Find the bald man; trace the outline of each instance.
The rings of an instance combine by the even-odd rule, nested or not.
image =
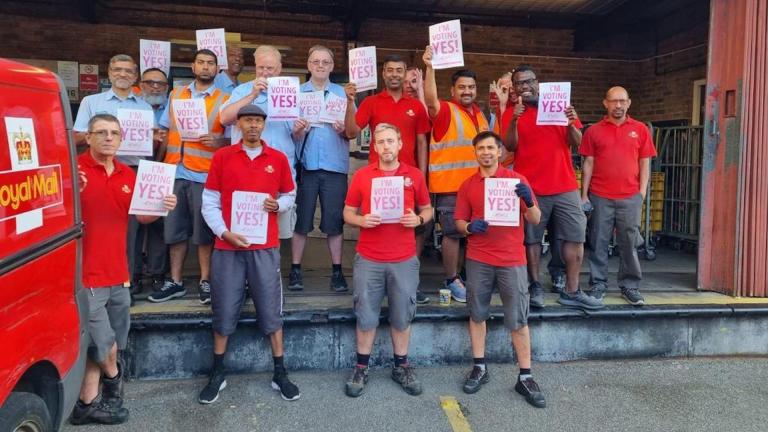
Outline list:
[[[607,91],[603,104],[607,112],[606,118],[586,130],[578,151],[584,158],[582,166],[582,204],[590,203],[594,209],[590,219],[588,245],[591,250],[588,259],[590,270],[590,295],[601,300],[604,296],[608,285],[607,270],[609,242],[615,229],[620,262],[617,281],[623,297],[633,306],[642,306],[645,302],[639,291],[642,274],[636,248],[643,243],[639,230],[642,203],[646,195],[650,172],[650,159],[657,154],[648,128],[642,123],[629,117],[627,113],[631,104],[628,92],[622,87],[613,87]]]

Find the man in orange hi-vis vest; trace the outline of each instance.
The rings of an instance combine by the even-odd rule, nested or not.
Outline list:
[[[153,302],[163,302],[187,294],[182,279],[182,269],[188,247],[187,242],[190,238],[197,247],[200,270],[199,295],[201,304],[210,304],[210,260],[213,247],[214,235],[205,222],[201,213],[203,186],[207,178],[213,154],[218,148],[229,143],[229,139],[223,137],[224,130],[219,117],[220,108],[229,97],[213,85],[218,69],[216,56],[211,50],[203,49],[196,52],[191,67],[195,79],[190,85],[175,87],[158,125],[168,130],[164,162],[177,165],[174,192],[179,202],[175,210],[169,213],[165,221],[164,234],[166,244],[170,244],[171,279],[166,281],[160,290],[153,293],[147,299]],[[194,99],[202,100],[203,104],[191,104]]]
[[[434,69],[432,65],[432,46],[427,46],[423,58],[426,67],[424,89],[427,111],[433,123],[432,135],[429,149],[428,180],[430,192],[436,194],[436,206],[443,235],[442,242],[442,258],[446,279],[444,284],[456,301],[466,302],[466,289],[457,272],[459,263],[460,239],[465,235],[457,230],[454,220],[454,211],[456,203],[456,195],[461,184],[476,172],[478,166],[472,141],[478,133],[490,129],[487,120],[475,101],[477,94],[476,74],[469,70],[460,70],[452,74],[451,101],[442,101],[438,100]]]

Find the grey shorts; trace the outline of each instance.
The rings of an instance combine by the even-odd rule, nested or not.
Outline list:
[[[295,229],[296,233],[306,235],[314,229],[315,210],[318,198],[320,199],[321,213],[320,230],[328,236],[341,235],[343,231],[343,211],[347,188],[347,174],[320,170],[304,170],[302,176],[302,180],[298,187],[296,202],[297,219]]]
[[[353,266],[354,304],[354,310],[357,320],[357,327],[364,331],[375,329],[378,325],[382,301],[386,295],[389,309],[389,322],[392,327],[403,332],[408,328],[415,315],[416,309],[416,295],[419,282],[419,273],[420,263],[415,256],[402,262],[394,263],[382,263],[368,260],[356,253]]]
[[[215,332],[223,336],[228,336],[234,333],[239,319],[244,300],[245,283],[247,278],[250,294],[257,314],[258,326],[266,336],[282,328],[282,285],[280,269],[280,256],[277,247],[253,251],[235,251],[214,249],[211,260],[211,285],[212,325]]]
[[[525,224],[525,245],[541,244],[546,226],[551,222],[557,239],[568,242],[581,243],[585,242],[587,219],[581,207],[581,199],[577,190],[560,194],[537,196],[538,204],[541,211],[541,219],[539,225]]]
[[[174,244],[186,241],[191,238],[195,245],[211,245],[214,240],[214,235],[204,220],[201,211],[204,184],[184,179],[176,179],[174,183],[174,193],[177,198],[177,204],[175,209],[169,213],[164,222],[164,238],[166,244]]]
[[[470,259],[466,259],[466,265],[467,279],[466,284],[471,320],[477,323],[485,322],[490,316],[490,309],[491,297],[495,287],[497,287],[502,301],[504,313],[504,326],[510,330],[516,330],[526,326],[529,313],[529,297],[526,266],[502,267],[494,266]]]
[[[438,216],[438,221],[441,226],[443,235],[447,237],[458,239],[465,237],[463,234],[458,231],[454,217],[457,195],[458,194],[436,194],[435,206]]]
[[[101,363],[105,361],[115,341],[120,350],[126,348],[130,326],[130,290],[121,284],[104,287],[88,288],[89,314],[88,328],[90,336],[90,342],[88,350],[88,356],[93,362]]]

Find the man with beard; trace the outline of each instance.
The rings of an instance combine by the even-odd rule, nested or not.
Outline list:
[[[451,101],[442,101],[438,100],[434,69],[432,67],[432,47],[427,45],[423,58],[426,67],[425,96],[428,113],[433,122],[433,126],[429,154],[429,177],[428,181],[430,192],[437,194],[436,199],[436,208],[439,216],[438,221],[442,228],[442,260],[446,278],[444,284],[456,301],[466,302],[466,289],[458,273],[460,253],[460,240],[465,235],[457,229],[454,220],[454,211],[456,203],[456,194],[464,181],[476,172],[477,163],[471,142],[478,133],[489,129],[488,123],[483,113],[475,103],[477,93],[476,74],[469,70],[460,70],[452,74]]]
[[[229,99],[222,107],[221,117],[223,125],[232,126],[232,133],[231,142],[234,144],[240,141],[242,134],[235,124],[237,114],[240,109],[248,105],[255,105],[267,113],[267,78],[279,76],[282,68],[280,52],[272,46],[266,45],[260,45],[254,52],[256,78],[252,81],[239,85],[232,93]],[[294,140],[294,134],[299,135],[308,124],[305,120],[300,119],[294,122],[290,121],[267,121],[262,134],[262,139],[272,148],[283,153],[288,159],[291,170],[291,177],[295,179],[294,167],[296,151]],[[296,218],[293,203],[290,208],[283,209],[278,215],[279,239],[292,239]]]
[[[343,212],[349,166],[349,141],[346,136],[344,121],[337,121],[333,123],[321,123],[301,130],[296,138],[299,145],[297,152],[301,171],[297,197],[297,220],[292,241],[292,264],[289,276],[289,289],[296,290],[303,289],[303,279],[301,271],[301,264],[308,234],[313,230],[316,204],[319,197],[321,210],[320,230],[327,235],[327,243],[332,263],[330,289],[336,292],[344,292],[349,289],[341,267],[343,239]],[[309,49],[307,66],[312,77],[299,88],[301,92],[323,91],[326,101],[331,94],[341,98],[347,98],[343,87],[330,81],[330,74],[333,70],[334,60],[333,50],[321,45],[315,45]],[[353,103],[348,103],[347,110],[354,109]]]
[[[477,392],[490,378],[485,359],[486,322],[490,316],[490,303],[494,288],[498,289],[504,312],[504,324],[511,334],[511,338],[520,370],[515,390],[526,398],[529,403],[537,407],[545,407],[545,399],[531,372],[530,334],[528,324],[529,303],[526,285],[526,257],[523,242],[524,233],[521,224],[538,224],[541,213],[525,177],[500,165],[502,141],[495,133],[486,131],[478,134],[472,141],[479,167],[476,173],[463,183],[458,193],[455,215],[458,229],[468,236],[467,257],[467,287],[470,313],[469,330],[474,365],[462,389],[469,394]],[[486,178],[500,178],[517,180],[512,199],[518,200],[520,221],[517,226],[491,225],[488,220],[490,215],[485,214],[487,196],[485,182]]]
[[[627,112],[632,102],[627,92],[623,87],[613,87],[607,91],[603,104],[608,114],[603,120],[590,127],[584,135],[579,151],[584,158],[583,163],[581,199],[583,203],[591,203],[593,210],[590,220],[590,234],[588,239],[591,251],[588,260],[590,268],[590,295],[599,299],[604,298],[607,282],[608,247],[614,230],[619,254],[618,285],[624,298],[633,306],[643,306],[644,300],[638,290],[642,276],[637,250],[642,241],[639,231],[642,204],[647,192],[650,173],[650,158],[656,156],[656,151],[648,129],[644,124],[628,116]]]
[[[153,279],[152,287],[154,291],[158,291],[164,285],[167,268],[167,260],[168,248],[164,241],[164,229],[163,218],[159,219],[152,223],[141,227],[137,237],[138,241],[136,247],[139,254],[142,249],[141,239],[145,238],[143,231],[146,230],[146,242],[147,270]],[[142,99],[152,107],[155,117],[155,123],[158,124],[168,102],[168,81],[165,72],[156,68],[148,68],[142,74],[140,85]],[[164,157],[157,152],[167,136],[167,130],[157,127],[153,130],[153,140],[155,153],[154,160],[162,161]],[[143,285],[139,282],[132,285],[131,293],[135,294],[141,291]]]
[[[137,66],[132,57],[124,54],[117,54],[110,59],[108,70],[108,76],[112,85],[111,89],[101,93],[87,96],[81,101],[73,128],[76,145],[86,144],[86,138],[89,120],[96,114],[108,114],[117,117],[118,109],[152,110],[151,106],[140,97],[133,93],[132,86],[135,82],[137,77]],[[135,216],[130,216],[127,234],[127,254],[129,265],[130,277],[125,282],[131,284],[132,292],[140,287],[140,276],[142,272],[142,251],[139,233],[139,226]],[[118,161],[136,170],[139,162],[143,158],[138,156],[124,156],[120,155],[116,157]]]
[[[346,223],[361,228],[354,265],[354,307],[356,318],[357,363],[346,385],[346,394],[351,397],[361,396],[368,379],[368,366],[378,325],[382,301],[386,295],[389,309],[389,320],[394,357],[392,377],[407,393],[415,396],[421,394],[422,387],[407,359],[410,334],[410,324],[416,312],[416,292],[419,282],[419,264],[414,237],[414,229],[431,219],[433,213],[423,174],[417,168],[399,161],[398,156],[403,144],[399,130],[393,125],[381,121],[374,130],[373,139],[378,155],[377,162],[360,169],[354,174],[345,202],[344,217]],[[392,197],[402,194],[403,202],[402,214],[398,217],[382,218],[381,209],[373,208],[372,199],[377,199],[373,191],[375,179],[398,179],[402,179],[402,190],[392,187]]]
[[[175,210],[169,213],[165,221],[164,231],[165,243],[170,245],[170,257],[171,279],[166,281],[160,291],[152,294],[147,298],[153,302],[162,302],[186,295],[186,290],[183,284],[182,270],[188,247],[187,242],[190,238],[197,247],[200,273],[199,296],[201,304],[210,304],[210,259],[213,246],[213,234],[203,219],[201,211],[203,189],[215,150],[230,142],[223,137],[224,128],[219,117],[220,108],[226,101],[228,96],[212,85],[218,68],[216,55],[211,50],[203,49],[196,52],[191,67],[195,80],[188,85],[174,88],[159,125],[168,130],[167,146],[165,150],[164,162],[177,165],[174,186],[174,194],[179,198],[179,204]],[[186,99],[202,99],[206,110],[208,133],[195,140],[182,140],[174,111],[174,101]]]
[[[507,150],[515,153],[515,170],[527,178],[537,196],[542,215],[539,225],[528,224],[525,228],[525,238],[531,306],[540,308],[544,306],[542,284],[538,281],[542,238],[546,227],[551,223],[557,240],[561,242],[561,256],[566,266],[566,288],[559,296],[558,304],[592,310],[604,308],[603,302],[587,295],[579,288],[579,274],[583,256],[583,244],[585,240],[586,220],[582,207],[571,156],[571,149],[577,147],[581,140],[581,123],[574,108],[570,105],[564,110],[569,122],[569,126],[536,125],[539,87],[535,72],[529,65],[522,65],[515,69],[513,81],[515,92],[518,96],[504,141]]]
[[[384,59],[382,69],[382,76],[385,88],[378,94],[365,98],[356,113],[352,110],[347,111],[349,116],[345,121],[347,136],[351,139],[357,136],[362,128],[367,126],[373,131],[379,123],[388,123],[398,128],[401,134],[402,148],[398,155],[398,161],[419,169],[425,178],[427,174],[428,145],[426,136],[431,130],[430,122],[425,109],[419,100],[404,94],[403,83],[406,73],[406,63],[400,56],[392,55]],[[425,232],[423,228],[417,231],[417,251],[421,251],[424,242]],[[373,145],[369,154],[369,163],[374,164],[378,163],[378,155]],[[357,88],[354,83],[348,83],[345,90],[354,97]],[[428,302],[428,298],[419,292],[417,296],[417,301],[422,304]],[[372,135],[372,143],[377,138]]]
[[[270,147],[260,138],[267,116],[258,106],[247,104],[237,112],[237,124],[243,138],[236,144],[224,147],[215,153],[203,194],[203,216],[215,234],[216,238],[212,261],[213,272],[212,295],[214,350],[213,368],[208,383],[199,396],[199,403],[208,404],[215,402],[226,385],[224,362],[229,336],[235,332],[244,299],[243,291],[246,282],[257,313],[259,329],[269,337],[274,363],[274,371],[271,387],[279,392],[284,400],[294,401],[300,398],[299,388],[289,380],[284,364],[282,309],[282,283],[280,277],[280,261],[277,213],[291,209],[295,196],[295,186],[286,156]],[[266,224],[264,235],[260,241],[240,230],[245,223],[252,227],[256,224]],[[249,209],[244,217],[236,215],[237,196],[246,196],[244,202]],[[235,226],[241,217],[248,221],[243,224]]]
[[[214,86],[229,95],[240,84],[238,79],[243,67],[243,58],[242,49],[239,44],[231,43],[227,45],[227,51],[228,69],[222,69],[216,76],[214,80]]]

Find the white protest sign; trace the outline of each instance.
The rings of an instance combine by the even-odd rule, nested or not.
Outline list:
[[[429,26],[429,34],[430,44],[432,48],[432,67],[436,70],[464,66],[464,60],[460,20],[453,20]]]
[[[268,101],[267,107],[268,111],[267,121],[275,121],[298,120],[300,113],[298,98],[299,88],[299,81],[298,77],[271,77],[267,79],[268,85],[267,93]]]
[[[349,74],[350,82],[356,83],[357,93],[377,88],[377,77],[376,50],[375,46],[356,48],[349,51]]]
[[[217,55],[218,69],[228,69],[228,65],[227,52],[225,38],[225,28],[218,28],[216,29],[210,29],[196,30],[196,35],[197,49],[208,49],[212,51]]]
[[[174,99],[172,102],[172,109],[177,128],[181,136],[182,140],[198,140],[200,136],[208,134],[208,123],[204,99],[199,98],[195,99]]]
[[[117,117],[121,127],[122,133],[122,140],[116,155],[125,156],[153,156],[153,138],[154,116],[153,112],[149,110],[126,109],[120,108],[117,112]]]
[[[516,184],[519,183],[519,179],[502,178],[484,178],[484,220],[488,222],[490,226],[520,226],[520,221],[519,198],[515,191]]]
[[[320,122],[320,116],[324,108],[325,103],[324,98],[324,91],[314,91],[312,92],[302,92],[298,94],[298,100],[301,118],[306,120],[310,123],[316,123]]]
[[[344,122],[347,105],[347,101],[346,97],[340,97],[332,93],[329,93],[328,97],[325,101],[325,105],[323,110],[320,115],[320,122],[327,123],[334,123],[338,121]]]
[[[152,68],[156,68],[164,71],[167,76],[170,72],[171,56],[171,46],[170,42],[164,41],[148,40],[140,39],[140,73],[142,74],[147,69]]]
[[[168,212],[164,207],[163,203],[163,199],[167,194],[172,194],[176,168],[176,164],[169,164],[144,160],[140,160],[129,211],[129,214],[142,215],[167,216]]]
[[[400,217],[404,215],[404,176],[387,176],[372,179],[371,196],[371,214],[378,215],[382,218],[382,223],[399,223]]]
[[[231,212],[230,231],[236,234],[244,236],[250,244],[265,244],[267,239],[269,216],[266,210],[264,210],[264,200],[270,196],[266,193],[239,191],[232,192],[232,203]]]
[[[552,83],[539,83],[539,90],[538,110],[536,122],[537,125],[549,125],[568,126],[568,119],[565,113],[565,109],[570,105],[571,82],[554,82]]]

